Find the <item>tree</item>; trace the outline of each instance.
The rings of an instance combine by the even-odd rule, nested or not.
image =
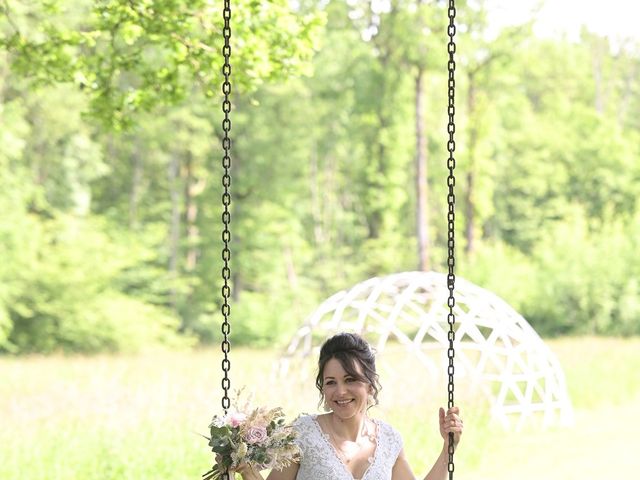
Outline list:
[[[212,217],[200,221],[198,203],[217,203],[218,189],[207,179],[212,168],[211,156],[220,153],[211,141],[220,118],[216,102],[204,98],[219,95],[221,16],[219,1],[142,0],[138,3],[121,0],[54,0],[29,4],[8,0],[3,3],[0,24],[0,49],[8,67],[1,72],[11,79],[2,91],[3,112],[8,113],[26,97],[26,110],[12,123],[32,128],[20,138],[26,146],[11,154],[11,171],[22,172],[15,182],[35,185],[35,194],[21,199],[11,210],[35,222],[30,228],[37,241],[32,251],[24,251],[24,262],[15,252],[0,276],[12,276],[15,287],[0,294],[0,348],[27,351],[57,349],[119,349],[128,340],[137,345],[137,334],[125,332],[125,324],[151,327],[169,343],[180,313],[182,333],[194,332],[189,314],[209,311],[212,298],[194,297],[198,287],[208,280],[211,272],[198,267],[199,226]],[[234,1],[233,36],[234,94],[253,91],[266,82],[308,72],[322,15],[293,12],[286,1],[261,2]],[[99,131],[92,123],[82,122],[77,112],[86,110],[103,125],[128,130],[125,134]],[[51,259],[44,270],[22,269],[36,256],[60,258],[60,266]],[[70,226],[79,234],[68,242],[48,232]],[[129,248],[129,262],[99,262],[101,254],[118,256]],[[67,268],[82,266],[86,280],[81,284]],[[21,243],[16,231],[8,245],[14,250]],[[37,342],[43,330],[49,331],[46,344]],[[118,311],[126,306],[138,322]],[[25,223],[17,216],[14,225]]]
[[[478,236],[485,230],[484,225],[491,211],[487,207],[491,202],[494,187],[491,180],[491,172],[496,170],[493,165],[491,139],[495,138],[490,130],[497,127],[498,115],[496,110],[505,89],[512,88],[510,84],[512,76],[509,68],[522,45],[531,35],[531,23],[507,27],[496,33],[491,32],[488,18],[487,3],[483,0],[468,5],[461,14],[460,25],[463,29],[458,52],[462,91],[460,96],[466,109],[462,110],[461,148],[461,170],[464,180],[462,184],[462,216],[464,223],[464,252],[471,257],[477,249]]]
[[[153,110],[156,106],[176,104],[190,96],[197,86],[208,96],[215,96],[220,89],[221,49],[219,45],[222,28],[221,2],[203,0],[52,0],[24,7],[16,0],[6,0],[2,6],[5,19],[0,38],[0,47],[10,52],[12,69],[32,78],[37,83],[72,83],[89,94],[91,113],[104,122],[119,128],[130,125],[135,112]],[[289,9],[286,0],[263,2],[240,0],[234,3],[232,24],[234,33],[233,80],[236,88],[248,90],[265,81],[307,71],[317,29],[321,23],[321,17],[314,15],[298,15]]]

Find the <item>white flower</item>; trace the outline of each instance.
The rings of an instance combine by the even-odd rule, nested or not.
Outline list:
[[[220,417],[216,414],[212,419],[211,424],[210,422],[209,428],[214,427],[215,427],[219,428],[224,426],[225,424],[225,419],[224,417]]]
[[[244,462],[248,451],[247,444],[241,441],[238,445],[237,449],[232,452],[231,457],[234,465],[238,465]]]

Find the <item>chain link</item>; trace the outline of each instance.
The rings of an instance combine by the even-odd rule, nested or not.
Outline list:
[[[222,70],[224,77],[222,88],[224,97],[222,110],[224,114],[222,125],[224,136],[222,142],[224,153],[222,163],[224,170],[222,181],[224,189],[222,196],[223,211],[222,216],[223,227],[222,238],[223,243],[222,256],[224,264],[222,271],[222,276],[224,283],[222,290],[223,303],[221,310],[223,317],[223,321],[221,330],[223,335],[222,350],[224,357],[222,361],[222,368],[224,376],[222,380],[222,386],[224,393],[222,400],[222,406],[226,414],[230,406],[229,392],[230,386],[230,380],[228,375],[230,368],[229,354],[230,348],[229,338],[230,330],[229,316],[230,312],[229,300],[230,296],[230,263],[231,253],[229,247],[231,236],[229,225],[231,220],[230,209],[231,197],[230,193],[231,179],[230,173],[231,163],[230,151],[231,147],[231,142],[229,134],[231,129],[230,113],[231,109],[230,95],[231,91],[230,76],[231,72],[230,59],[231,51],[230,42],[231,32],[230,23],[231,15],[230,0],[224,0],[223,16],[224,20],[223,34],[224,38],[224,46],[222,50],[224,58],[224,65]]]
[[[231,275],[230,266],[231,252],[229,247],[231,239],[231,234],[229,226],[231,221],[230,207],[231,201],[231,177],[230,173],[231,167],[231,141],[230,137],[231,123],[230,118],[231,104],[230,100],[231,88],[230,78],[231,74],[231,67],[230,63],[231,51],[230,41],[231,37],[231,11],[230,0],[224,0],[223,14],[224,24],[223,30],[224,44],[222,51],[224,59],[224,64],[222,70],[224,81],[222,85],[222,90],[224,97],[222,108],[224,115],[222,126],[224,133],[222,143],[224,153],[222,161],[224,172],[222,178],[223,191],[222,198],[223,211],[222,216],[223,227],[222,236],[223,245],[222,254],[223,265],[222,272],[223,285],[222,290],[223,303],[221,307],[223,318],[221,329],[223,337],[221,348],[224,356],[222,362],[223,379],[221,383],[224,393],[222,399],[222,406],[226,415],[230,406],[230,400],[229,396],[230,384],[229,372],[231,366],[229,358],[230,346],[229,337],[231,328],[229,320],[230,310],[229,298],[231,293],[230,284]],[[230,480],[229,472],[223,472],[222,480]]]
[[[447,164],[449,174],[447,179],[448,191],[447,201],[448,205],[448,269],[447,284],[449,292],[448,303],[449,310],[448,317],[449,330],[448,335],[449,344],[447,353],[448,357],[448,408],[452,408],[454,404],[454,360],[455,352],[454,347],[455,333],[454,329],[455,321],[454,309],[455,303],[454,291],[455,285],[455,275],[454,271],[455,263],[455,178],[454,174],[455,164],[454,154],[455,150],[455,142],[454,138],[455,128],[455,63],[454,56],[456,49],[454,38],[456,32],[455,19],[456,11],[455,0],[449,0],[448,13],[449,20],[448,33],[449,38],[448,49],[448,124],[447,129],[449,136],[447,147],[449,154]],[[448,467],[449,479],[453,480],[454,464],[454,434],[450,431],[448,447]]]

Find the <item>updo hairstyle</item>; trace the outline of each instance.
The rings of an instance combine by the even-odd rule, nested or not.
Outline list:
[[[330,359],[334,358],[339,361],[342,367],[349,375],[357,380],[371,385],[374,404],[378,404],[378,394],[381,388],[375,366],[375,357],[369,345],[361,336],[351,333],[340,333],[326,340],[321,349],[318,362],[318,373],[316,379],[316,386],[322,397],[323,383],[323,374],[325,366]],[[362,372],[358,372],[357,365],[360,365]]]

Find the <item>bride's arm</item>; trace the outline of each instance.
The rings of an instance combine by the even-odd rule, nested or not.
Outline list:
[[[293,464],[281,470],[272,470],[266,480],[295,480],[299,468],[299,464]],[[246,465],[237,469],[237,472],[241,474],[243,480],[263,480],[262,474],[257,470]]]
[[[295,480],[296,476],[299,469],[299,464],[295,463],[281,470],[272,470],[266,480]]]
[[[444,440],[444,445],[439,455],[431,469],[423,480],[446,480],[448,473],[448,457],[449,433],[453,433],[454,450],[460,439],[463,429],[463,424],[459,415],[459,411],[458,407],[453,407],[445,413],[444,409],[440,407],[439,414],[439,425],[440,433]],[[403,451],[401,451],[394,465],[392,473],[392,480],[416,480],[407,461]]]
[[[403,448],[399,454],[393,467],[392,472],[392,480],[415,480],[415,477],[407,460]]]
[[[406,458],[403,449],[397,459],[392,471],[392,480],[416,480],[416,479]],[[447,450],[443,449],[436,461],[424,480],[435,480],[446,479],[448,472],[448,457]]]
[[[434,464],[431,469],[426,476],[424,480],[435,480],[446,479],[448,476],[448,450],[445,444]]]

